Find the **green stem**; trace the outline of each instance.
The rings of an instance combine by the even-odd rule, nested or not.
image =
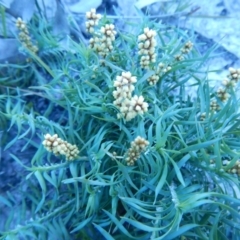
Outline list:
[[[6,19],[5,13],[5,9],[4,6],[0,6],[0,10],[1,14],[2,24],[3,32],[2,33],[4,38],[7,38],[6,23],[5,19]]]
[[[53,71],[42,61],[40,57],[39,57],[33,52],[27,48],[25,48],[31,56],[32,58],[36,60],[39,64],[41,66],[54,78],[55,78],[55,75]]]

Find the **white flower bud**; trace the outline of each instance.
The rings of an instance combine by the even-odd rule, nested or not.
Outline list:
[[[231,67],[230,66],[229,71],[232,75],[233,74],[236,73],[236,69],[235,69]]]
[[[143,34],[138,37],[138,41],[145,41],[147,39],[146,35]]]
[[[149,48],[150,44],[150,41],[148,39],[144,44],[144,48]]]
[[[153,36],[153,35],[152,31],[148,31],[146,34],[148,38],[154,37]]]
[[[138,44],[138,48],[140,49],[143,48],[144,44],[145,43],[141,42]]]
[[[146,35],[149,31],[149,28],[144,28],[144,32]]]
[[[54,141],[52,145],[54,146],[52,147],[54,147],[58,146],[58,142],[56,141]]]

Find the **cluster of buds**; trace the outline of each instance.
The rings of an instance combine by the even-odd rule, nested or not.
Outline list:
[[[187,54],[191,51],[193,47],[193,43],[190,41],[189,41],[186,43],[185,44],[183,47],[184,48],[181,48],[182,55],[183,54]]]
[[[223,87],[219,87],[216,92],[217,97],[223,102],[225,102],[229,99],[230,95],[229,92],[229,88],[235,87],[238,82],[238,81],[240,78],[240,69],[229,68],[229,76],[228,74],[227,78],[223,79],[222,83]],[[210,111],[214,112],[214,113],[220,109],[220,106],[218,105],[216,100],[211,100],[210,105]]]
[[[138,115],[143,115],[144,113],[148,111],[148,103],[144,102],[144,100],[143,96],[138,96],[136,95],[130,99],[126,98],[121,104],[121,107],[119,108],[121,113],[120,113],[116,116],[119,118],[123,117],[128,121],[132,120],[134,118]]]
[[[206,117],[206,112],[204,112],[200,114],[200,121],[205,121]]]
[[[38,47],[36,45],[35,46],[31,40],[28,29],[26,24],[21,18],[17,18],[16,23],[16,27],[18,28],[19,32],[19,38],[23,46],[30,50],[31,51],[36,54],[38,50]]]
[[[160,62],[158,65],[157,72],[158,74],[163,73],[164,74],[171,70],[172,69],[171,66],[167,65],[166,67],[164,63]]]
[[[52,135],[48,134],[44,135],[44,140],[42,143],[46,150],[50,152],[53,152],[56,156],[61,155],[65,155],[66,159],[70,161],[71,161],[77,158],[79,153],[79,151],[76,145],[73,145],[59,138],[57,134]]]
[[[148,28],[144,28],[144,33],[138,36],[138,42],[139,42],[138,46],[139,50],[138,53],[141,57],[140,60],[140,64],[142,67],[143,68],[148,69],[150,64],[151,63],[155,63],[156,61],[156,50],[155,50],[157,43],[155,38],[156,36],[156,31],[152,30]]]
[[[101,27],[100,32],[97,33],[95,37],[91,38],[89,42],[90,44],[90,48],[94,49],[100,56],[104,57],[108,54],[113,50],[113,42],[115,41],[115,37],[117,33],[114,29],[116,27],[112,24],[106,24],[105,26]]]
[[[230,169],[228,169],[228,173],[238,174],[240,177],[240,160],[237,160],[234,166]],[[224,165],[226,165],[230,164],[230,161],[226,160],[224,161]]]
[[[184,60],[184,55],[188,54],[192,49],[193,47],[193,43],[190,41],[189,41],[186,43],[185,44],[180,50],[181,52],[182,53],[175,55],[175,59],[176,61],[180,61]]]
[[[235,87],[237,84],[240,78],[240,69],[235,69],[231,67],[229,69],[229,74],[222,82],[223,85],[227,88],[231,87]]]
[[[174,56],[176,61],[179,61],[177,62],[182,61],[184,60],[184,56],[182,54],[178,54]]]
[[[99,21],[102,17],[101,14],[96,14],[96,9],[92,8],[94,9],[92,9],[88,12],[86,12],[86,19],[87,17],[86,26],[87,32],[92,33],[94,33],[94,27],[98,25]]]
[[[216,100],[211,100],[210,105],[210,110],[212,114],[219,110],[220,108],[220,107],[217,102]],[[200,121],[205,121],[206,119],[206,112],[202,112],[204,113],[200,113],[199,117]]]
[[[131,146],[127,153],[127,155],[125,161],[126,161],[128,166],[133,166],[136,161],[137,161],[140,156],[140,155],[146,148],[149,144],[149,142],[143,138],[139,136],[135,139],[135,140],[131,142]]]
[[[96,14],[96,9],[91,9],[91,11],[86,13],[86,17],[88,20],[86,23],[86,27],[88,32],[92,34],[93,34],[93,36],[89,41],[90,48],[97,52],[100,56],[105,57],[113,50],[113,42],[115,41],[115,37],[117,33],[115,30],[115,26],[112,24],[106,24],[99,29],[96,30],[95,27],[98,26],[99,20],[100,20],[102,16],[100,14]]]
[[[160,76],[158,74],[154,74],[147,79],[147,80],[150,86],[151,85],[156,85],[159,80]]]
[[[220,100],[224,102],[228,100],[229,96],[229,95],[226,88],[219,87],[217,91],[217,95]]]
[[[133,84],[137,82],[137,78],[134,76],[129,72],[122,72],[121,76],[117,76],[115,81],[114,82],[114,86],[116,89],[117,90],[113,91],[113,95],[116,100],[114,101],[114,105],[118,106],[116,107],[121,107],[122,103],[125,99],[131,99],[132,95],[132,91],[133,92],[135,88]]]
[[[218,105],[216,100],[212,100],[210,103],[210,110],[214,112],[215,112],[219,110],[220,106]]]
[[[122,117],[126,119],[126,121],[130,121],[138,115],[143,115],[148,109],[148,105],[144,100],[143,96],[136,96],[132,97],[132,92],[134,91],[134,87],[133,83],[136,83],[137,80],[135,76],[132,76],[130,72],[122,72],[122,76],[117,76],[115,81],[114,82],[114,87],[116,87],[116,91],[113,91],[113,96],[115,99],[114,104],[120,111],[120,112],[117,116],[118,118],[122,118]]]
[[[231,67],[229,69],[229,73],[225,79],[223,79],[222,83],[223,87],[219,87],[216,93],[219,99],[224,102],[227,101],[230,96],[229,91],[229,89],[235,87],[237,84],[240,78],[240,69],[235,69]]]
[[[156,84],[159,80],[161,76],[165,74],[171,70],[171,66],[167,65],[167,66],[161,62],[160,62],[157,67],[156,72],[156,73],[152,75],[152,76],[147,79],[147,81],[148,81],[150,85],[156,85]]]

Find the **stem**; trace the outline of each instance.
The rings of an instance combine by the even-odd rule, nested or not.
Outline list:
[[[42,58],[40,58],[33,52],[27,48],[25,48],[30,55],[45,69],[54,79],[55,75],[51,69],[40,59]]]
[[[1,6],[0,8],[1,14],[2,24],[3,32],[2,33],[4,38],[7,38],[6,23],[5,9],[4,6]]]

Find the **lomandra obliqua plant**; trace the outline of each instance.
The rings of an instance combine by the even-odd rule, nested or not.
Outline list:
[[[19,30],[19,49],[26,57],[26,61],[13,64],[1,64],[1,118],[5,124],[3,130],[4,155],[8,153],[13,160],[20,164],[22,172],[18,174],[21,178],[17,186],[8,187],[7,192],[1,192],[0,201],[5,217],[0,229],[1,239],[147,239],[165,240],[176,239],[240,239],[240,196],[239,185],[240,163],[240,146],[239,142],[240,122],[238,110],[239,100],[236,91],[240,74],[240,70],[230,68],[228,75],[219,89],[212,87],[206,71],[201,70],[215,47],[207,50],[202,56],[199,52],[193,34],[143,19],[136,23],[131,23],[129,32],[122,32],[110,20],[98,14],[93,9],[86,14],[86,29],[90,37],[88,45],[67,37],[67,45],[61,45],[58,38],[51,35],[51,28],[42,17],[36,15],[32,21],[28,23],[19,18],[16,26]],[[17,143],[21,143],[23,153],[14,151]],[[190,96],[189,86],[196,88],[196,96]],[[15,130],[15,136],[10,138],[6,135]]]

